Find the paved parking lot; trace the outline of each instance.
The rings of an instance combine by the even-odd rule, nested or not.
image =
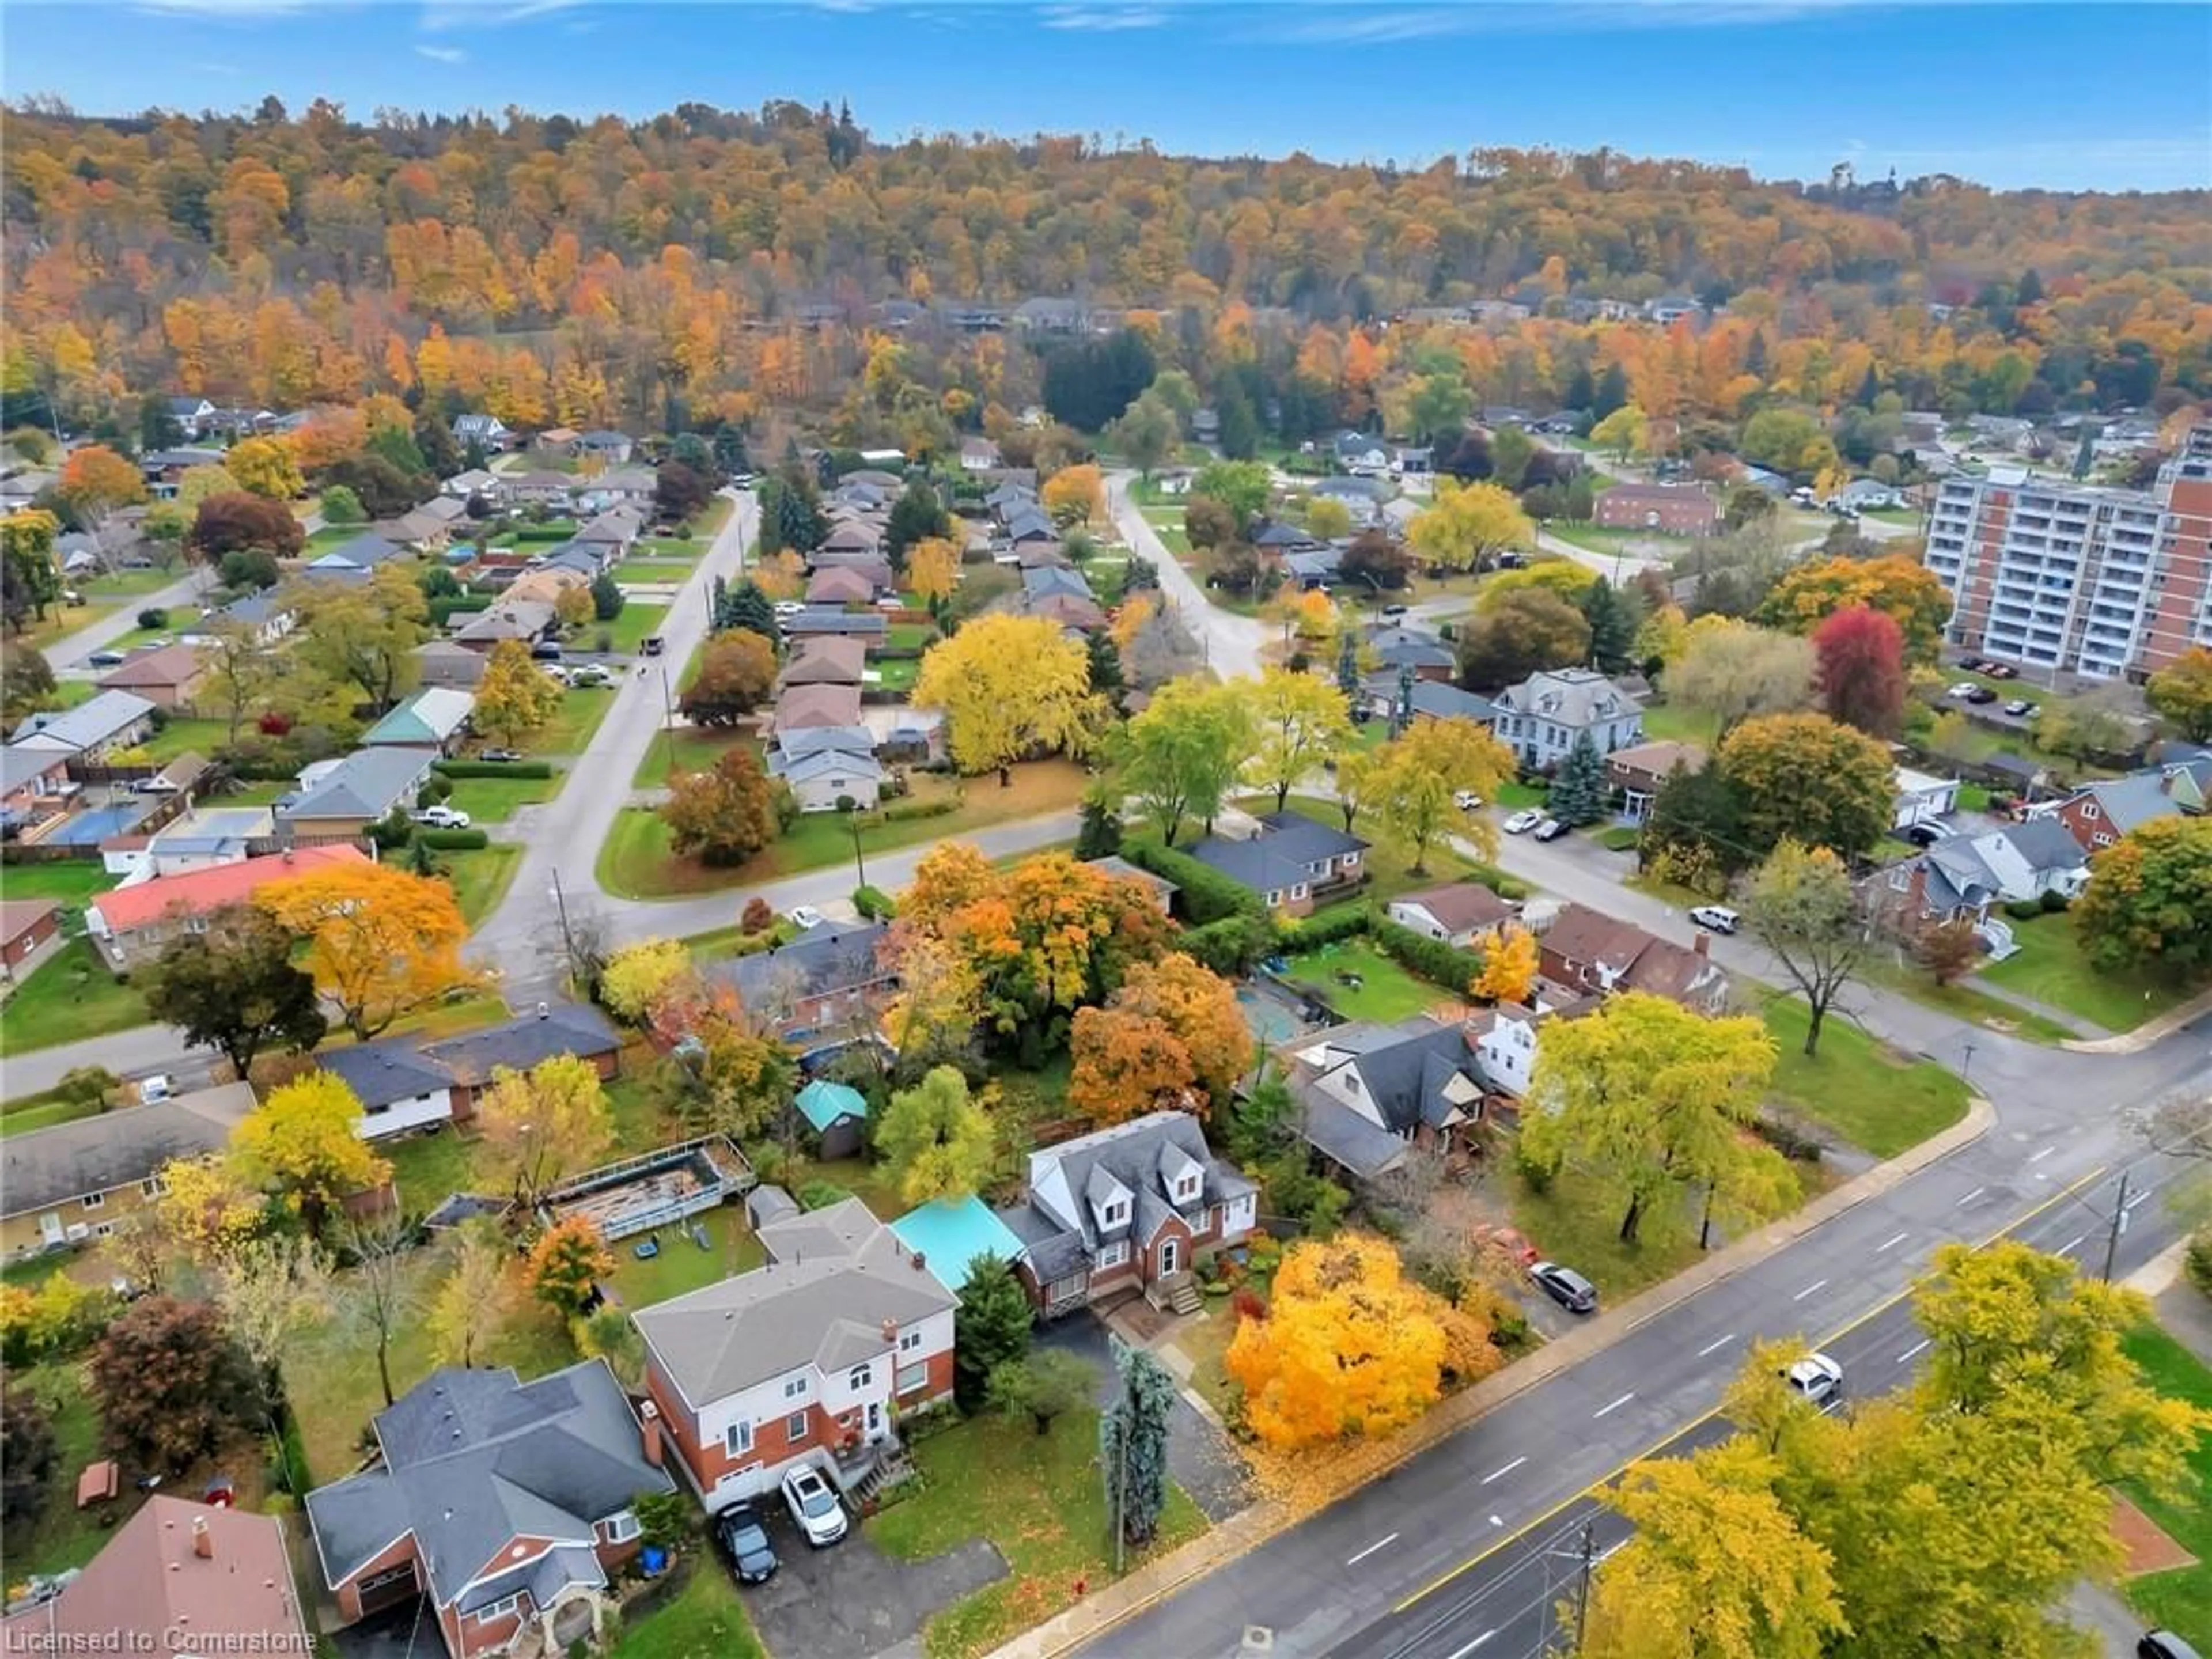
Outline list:
[[[741,1598],[769,1653],[807,1659],[872,1659],[915,1638],[931,1614],[1006,1575],[1007,1565],[991,1543],[977,1539],[924,1562],[902,1562],[887,1557],[854,1525],[843,1542],[823,1550],[807,1545],[778,1500],[761,1504],[765,1527],[781,1564],[777,1575],[765,1585],[744,1589]],[[726,1573],[727,1565],[717,1553],[711,1569]]]

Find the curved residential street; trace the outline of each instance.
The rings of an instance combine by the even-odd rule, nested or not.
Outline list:
[[[1257,619],[1239,616],[1212,605],[1200,585],[1172,556],[1128,493],[1137,474],[1118,470],[1107,475],[1106,483],[1109,515],[1131,549],[1157,567],[1163,594],[1201,644],[1207,663],[1224,678],[1257,677],[1261,664],[1261,650],[1269,631]]]

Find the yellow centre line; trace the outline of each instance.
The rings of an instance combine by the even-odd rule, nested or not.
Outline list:
[[[1405,1613],[1476,1566],[1528,1536],[1580,1502],[1615,1482],[1632,1467],[1721,1414],[1717,1406],[1665,1434],[1590,1485],[1573,1493],[1516,1528],[1492,1541],[1463,1562],[1431,1580],[1392,1607],[1393,1615]],[[1974,1244],[1974,1249],[1981,1249],[2023,1227],[2104,1176],[2111,1166],[2102,1164],[2011,1220]],[[1918,1279],[1818,1340],[1814,1346],[1823,1348],[1838,1341],[1909,1297],[1917,1286]]]

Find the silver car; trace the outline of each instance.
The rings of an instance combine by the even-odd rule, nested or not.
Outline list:
[[[1544,814],[1534,809],[1524,809],[1516,811],[1505,819],[1502,826],[1506,834],[1517,836],[1533,830],[1544,821]]]
[[[780,1486],[790,1515],[811,1546],[818,1548],[832,1545],[845,1538],[848,1525],[847,1515],[834,1489],[817,1469],[803,1465],[785,1474]]]

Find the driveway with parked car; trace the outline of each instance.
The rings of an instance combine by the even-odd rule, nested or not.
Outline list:
[[[811,1548],[777,1495],[759,1503],[755,1508],[780,1566],[766,1583],[742,1587],[741,1598],[769,1653],[817,1659],[869,1659],[915,1637],[931,1615],[1007,1575],[1007,1565],[991,1542],[972,1540],[941,1555],[911,1563],[885,1556],[858,1526],[833,1547]],[[697,1568],[731,1573],[729,1560],[717,1551]]]

